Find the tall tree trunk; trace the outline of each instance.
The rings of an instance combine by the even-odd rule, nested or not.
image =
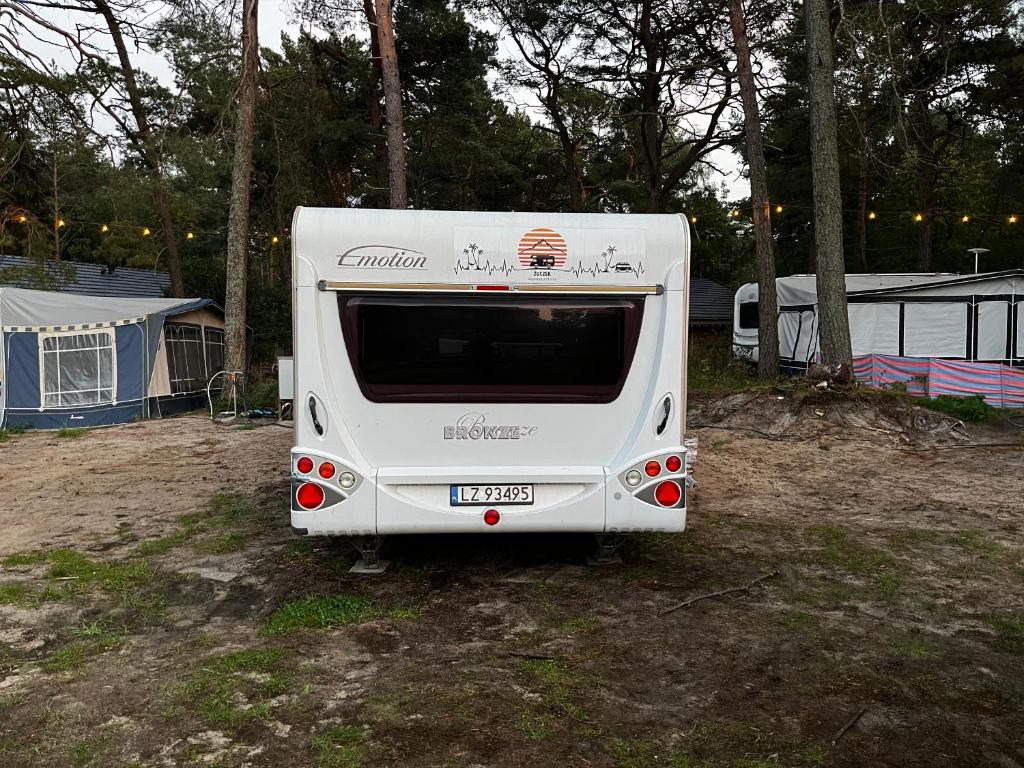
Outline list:
[[[93,0],[94,6],[105,21],[117,54],[132,115],[136,125],[136,131],[127,136],[140,155],[154,182],[154,202],[161,221],[165,244],[172,297],[184,297],[184,289],[180,255],[172,214],[164,185],[159,152],[153,144],[153,131],[136,76],[121,29],[121,23],[106,0]]]
[[[933,236],[933,218],[936,186],[938,178],[937,159],[934,147],[935,138],[929,106],[920,94],[916,100],[914,125],[916,152],[919,211],[924,218],[918,223],[920,227],[917,266],[920,271],[932,271]]]
[[[845,269],[842,236],[842,204],[839,168],[837,123],[834,99],[834,66],[828,0],[804,0],[808,67],[808,86],[812,151],[812,166],[816,260],[817,309],[822,360],[826,365],[850,366],[852,359],[845,281]]]
[[[659,131],[659,111],[661,76],[659,72],[658,47],[652,28],[653,0],[642,0],[637,37],[646,64],[641,93],[640,114],[640,132],[648,191],[647,212],[652,213],[662,212],[664,197],[662,193],[662,143]]]
[[[258,0],[244,0],[243,7],[241,39],[241,76],[238,99],[238,110],[232,170],[232,185],[228,229],[225,304],[225,368],[229,371],[246,371],[246,302],[249,237],[249,215],[257,81],[259,54],[257,24]]]
[[[59,197],[58,168],[56,153],[54,152],[52,158],[53,211],[54,253],[55,261],[61,261],[61,243]]]
[[[370,126],[373,130],[374,139],[373,148],[378,174],[378,185],[383,186],[388,175],[388,161],[386,145],[382,135],[383,121],[380,102],[380,85],[383,79],[383,75],[380,48],[377,33],[376,13],[374,9],[374,0],[363,0],[363,6],[370,33],[371,67],[367,84],[367,106]],[[372,196],[379,199],[374,207],[383,207],[383,198],[376,190]]]
[[[404,209],[408,207],[408,197],[406,183],[406,175],[401,84],[395,42],[393,21],[390,0],[375,0],[376,20],[376,35],[380,51],[385,107],[387,122],[387,140],[389,168],[390,207],[396,209]]]
[[[759,328],[758,351],[758,376],[765,379],[778,377],[779,354],[776,280],[770,212],[760,115],[755,81],[753,75],[742,0],[730,0],[730,20],[736,57],[740,90],[743,108],[752,201],[758,286]]]

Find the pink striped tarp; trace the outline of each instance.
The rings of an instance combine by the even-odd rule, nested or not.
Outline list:
[[[854,358],[854,372],[859,382],[878,388],[885,388],[901,382],[910,394],[935,398],[940,395],[968,396],[981,395],[990,406],[1005,408],[1024,408],[1024,370],[998,363],[991,363],[882,355],[867,355]]]

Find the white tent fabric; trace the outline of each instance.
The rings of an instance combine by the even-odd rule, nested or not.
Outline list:
[[[950,273],[916,273],[914,274],[886,274],[846,275],[846,287],[848,293],[877,290],[945,281],[957,277]],[[817,303],[816,275],[811,274],[778,278],[776,282],[779,308]]]
[[[7,287],[0,287],[0,327],[47,327],[113,323],[129,319],[138,319],[178,307],[195,303],[198,299],[179,299],[119,298],[86,296]]]

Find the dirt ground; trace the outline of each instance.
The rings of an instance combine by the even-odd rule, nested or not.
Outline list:
[[[386,545],[391,567],[383,577],[348,574],[354,558],[342,542],[294,539],[288,529],[286,465],[291,433],[277,426],[241,430],[186,417],[87,432],[75,437],[25,433],[0,444],[0,766],[314,766],[318,768],[580,766],[619,768],[722,766],[1024,766],[1024,441],[1012,426],[969,429],[908,405],[759,391],[696,404],[691,421],[700,446],[687,533],[632,537],[618,566],[586,567],[586,536],[397,537]],[[666,612],[688,599],[750,584],[750,588],[712,597]]]

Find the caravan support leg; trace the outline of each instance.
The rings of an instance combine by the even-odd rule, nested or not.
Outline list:
[[[618,552],[618,550],[624,542],[626,537],[620,534],[595,534],[595,538],[597,546],[595,553],[587,558],[588,565],[596,566],[622,563],[622,559]]]
[[[360,559],[350,568],[349,573],[372,574],[379,574],[385,572],[389,562],[379,560],[379,554],[384,540],[384,536],[356,536],[349,538],[350,542],[360,555]]]

